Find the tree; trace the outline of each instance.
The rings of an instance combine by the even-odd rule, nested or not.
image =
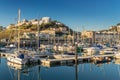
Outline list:
[[[3,26],[0,26],[0,32],[5,29],[4,28]]]
[[[117,26],[120,26],[120,23],[118,23]]]

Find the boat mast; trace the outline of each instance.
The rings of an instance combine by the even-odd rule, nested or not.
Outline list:
[[[37,43],[37,51],[39,54],[40,43],[40,39],[39,41],[40,37],[39,39],[40,35],[40,20],[38,18],[38,25],[37,26],[38,30]]]
[[[18,51],[19,51],[20,47],[20,26],[18,26]],[[20,24],[20,8],[18,11],[18,25]]]

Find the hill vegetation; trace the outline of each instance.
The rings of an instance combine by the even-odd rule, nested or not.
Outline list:
[[[101,30],[101,32],[106,31],[106,32],[111,31],[120,32],[118,26],[120,26],[120,23],[118,23],[118,24],[110,27],[110,29],[106,30]]]
[[[5,30],[1,29],[1,26],[0,29],[0,39],[4,39],[15,38],[13,37],[17,36],[18,30],[17,32],[18,27],[20,29],[20,33],[21,35],[25,32],[37,32],[38,30],[38,26],[40,30],[40,31],[47,30],[52,30],[56,32],[58,34],[62,34],[60,33],[65,34],[59,29],[62,28],[66,28],[65,32],[66,32],[67,35],[69,31],[70,35],[71,34],[73,33],[72,29],[71,29],[67,26],[64,24],[57,21],[52,21],[48,23],[44,23],[40,25],[34,25],[30,23],[29,24],[25,24],[25,23],[21,25],[16,27],[17,26],[12,25],[7,29],[3,29]]]

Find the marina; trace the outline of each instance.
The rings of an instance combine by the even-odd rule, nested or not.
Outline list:
[[[120,80],[120,9],[119,0],[73,0],[68,1],[64,0],[52,0],[54,1],[48,0],[1,0],[0,5],[0,11],[1,9],[0,18],[0,80]]]

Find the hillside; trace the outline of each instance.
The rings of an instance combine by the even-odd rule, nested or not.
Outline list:
[[[109,27],[111,28],[104,30],[100,30],[100,32],[105,32],[103,31],[110,32],[108,31],[115,32],[120,32],[120,23],[117,24]]]
[[[59,35],[64,34],[70,34],[68,33],[72,34],[73,33],[72,29],[69,29],[69,27],[62,23],[57,21],[51,21],[47,23],[42,23],[41,25],[31,24],[32,23],[26,24],[25,23],[21,25],[16,27],[17,26],[12,25],[8,28],[5,29],[0,32],[0,39],[4,39],[5,37],[5,39],[14,38],[16,35],[17,37],[17,32],[19,31],[15,30],[19,28],[20,29],[20,33],[21,35],[25,32],[37,32],[38,30],[38,26],[40,31],[47,30],[55,31],[56,34],[61,34]]]

